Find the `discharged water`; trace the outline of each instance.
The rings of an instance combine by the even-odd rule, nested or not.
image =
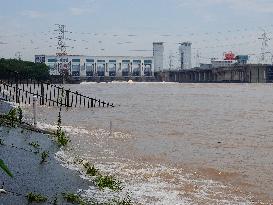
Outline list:
[[[63,123],[70,133],[73,147],[73,154],[81,156],[90,161],[106,173],[113,174],[123,180],[127,191],[131,194],[133,199],[141,204],[259,204],[272,204],[273,193],[273,85],[269,84],[188,84],[166,83],[85,83],[78,85],[64,85],[72,90],[77,90],[88,96],[94,96],[112,102],[117,106],[113,108],[74,108],[63,112]],[[57,120],[57,108],[39,107],[39,122],[51,124]],[[105,193],[100,193],[90,187],[90,190],[85,190],[85,194],[99,197],[103,197]]]

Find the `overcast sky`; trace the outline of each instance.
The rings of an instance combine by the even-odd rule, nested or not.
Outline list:
[[[174,62],[177,56],[178,42],[191,41],[193,45],[193,65],[196,61],[207,62],[210,57],[222,57],[224,51],[233,51],[237,54],[250,54],[253,61],[258,57],[261,47],[261,41],[257,39],[263,33],[263,29],[273,38],[273,0],[267,0],[8,0],[10,1],[0,0],[0,57],[14,58],[16,52],[21,52],[22,58],[28,60],[33,60],[35,54],[56,54],[56,41],[54,31],[56,23],[65,24],[71,33],[66,35],[74,41],[67,41],[69,54],[100,55],[152,55],[152,41],[165,41],[165,62],[167,63],[170,54],[174,56]],[[270,41],[268,49],[273,53],[273,41]],[[196,57],[197,50],[200,57]]]

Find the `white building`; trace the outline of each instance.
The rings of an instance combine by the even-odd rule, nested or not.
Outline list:
[[[155,72],[162,71],[163,71],[164,67],[162,66],[164,66],[163,62],[164,48],[163,42],[154,42],[153,45],[153,49],[154,65],[154,70]]]
[[[191,61],[191,47],[192,43],[188,42],[182,42],[184,43],[180,43],[179,50],[180,61],[181,65],[181,69],[190,69],[192,68]]]
[[[211,59],[211,62],[212,68],[227,67],[234,65],[236,62],[236,60],[222,60],[214,59],[215,58]]]
[[[99,77],[108,76],[112,77],[141,76],[154,76],[154,57],[132,56],[94,56],[72,55],[68,55],[61,58],[54,55],[35,55],[35,62],[44,63],[49,66],[50,70],[50,75],[60,75],[62,67],[67,71],[69,75],[76,77]]]

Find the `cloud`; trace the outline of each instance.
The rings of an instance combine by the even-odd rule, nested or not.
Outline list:
[[[71,7],[73,8],[69,8],[70,14],[75,16],[79,16],[90,13],[92,10],[88,9],[89,8],[85,8]]]
[[[95,8],[94,8],[96,4],[95,5],[96,1],[97,0],[81,0],[81,6],[79,7],[71,7],[68,9],[71,15],[75,16],[79,16],[89,14],[94,12],[95,10]]]
[[[21,15],[26,17],[35,19],[36,18],[40,18],[45,16],[45,14],[39,11],[33,10],[23,10],[21,13]]]
[[[224,7],[229,8],[234,10],[238,10],[251,11],[261,13],[273,13],[273,1],[271,0],[176,0],[177,5],[181,7],[199,7],[199,8],[212,6],[215,5],[221,5]]]
[[[8,44],[8,43],[1,41],[0,40],[0,45]]]

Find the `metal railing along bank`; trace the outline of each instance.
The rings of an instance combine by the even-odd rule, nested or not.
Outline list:
[[[77,91],[73,91],[59,86],[54,84],[52,84],[38,80],[35,80],[27,78],[22,79],[17,72],[11,72],[12,75],[6,80],[0,80],[0,98],[3,98],[4,100],[11,101],[22,104],[33,104],[33,98],[35,95],[40,105],[54,106],[77,107],[84,107],[88,108],[99,107],[114,107],[113,103],[106,102],[99,99],[94,98],[84,95]]]

